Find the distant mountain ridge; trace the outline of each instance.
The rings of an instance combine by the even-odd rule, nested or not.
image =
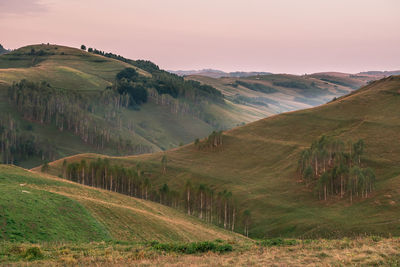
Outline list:
[[[209,77],[214,78],[230,77],[233,78],[242,78],[263,75],[272,75],[272,72],[248,72],[244,71],[226,72],[220,70],[212,69],[202,69],[200,70],[168,70],[168,72],[181,76],[192,76],[192,75]],[[373,71],[367,71],[356,73],[327,72],[321,72],[309,74],[309,75],[314,76],[328,75],[339,76],[350,76],[354,77],[363,78],[360,76],[368,76],[369,78],[378,79],[393,75],[400,75],[400,70],[385,71],[375,70]]]
[[[400,70],[396,70],[394,71],[368,71],[357,73],[360,75],[372,75],[387,76],[396,75],[400,75]]]
[[[197,75],[210,77],[214,78],[229,77],[247,77],[261,75],[269,75],[273,73],[267,72],[249,72],[241,71],[229,72],[225,72],[220,70],[210,69],[203,69],[201,70],[186,70],[188,71],[183,70],[179,70],[175,71],[169,70],[169,72],[180,76],[184,76]]]

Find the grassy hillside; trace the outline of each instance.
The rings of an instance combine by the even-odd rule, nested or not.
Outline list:
[[[26,167],[32,167],[45,161],[85,152],[113,155],[127,155],[161,151],[189,143],[198,138],[204,137],[214,130],[228,129],[278,113],[309,107],[322,103],[349,92],[352,88],[319,80],[315,78],[289,75],[268,75],[243,78],[228,78],[214,79],[197,76],[187,80],[159,69],[156,65],[148,61],[127,59],[120,56],[96,50],[89,52],[69,47],[42,44],[27,46],[0,56],[0,128],[7,132],[8,138],[16,141],[12,143],[2,142],[6,148],[1,154],[2,162],[15,164]],[[120,85],[128,82],[116,78],[117,74],[127,68],[134,68],[138,74],[132,86],[121,90]],[[133,89],[147,92],[147,100],[132,104],[126,104],[126,92]],[[194,82],[193,79],[213,86],[217,89]],[[15,84],[23,79],[28,82]],[[8,137],[15,134],[15,138]]]
[[[0,193],[1,213],[0,217],[2,222],[1,239],[15,242],[19,242],[23,241],[27,242],[50,241],[64,240],[75,241],[97,241],[110,239],[110,235],[103,225],[96,221],[90,213],[78,202],[65,196],[53,193],[47,190],[41,190],[40,187],[49,186],[55,187],[60,186],[73,187],[73,185],[68,184],[54,180],[44,179],[34,177],[26,171],[11,167],[1,166],[0,173],[0,178],[1,186]]]
[[[111,135],[112,142],[102,147],[102,152],[111,155],[139,153],[164,150],[192,141],[196,138],[206,136],[214,129],[220,127],[229,128],[223,124],[224,118],[218,114],[212,115],[214,109],[221,109],[230,114],[229,107],[224,105],[216,105],[212,101],[197,104],[198,109],[192,100],[185,96],[181,96],[176,99],[166,94],[158,94],[154,90],[150,92],[149,101],[139,107],[120,108],[108,107],[103,102],[101,95],[110,87],[114,86],[117,73],[127,68],[134,68],[142,78],[152,82],[161,79],[159,73],[153,80],[153,75],[132,64],[140,65],[153,72],[154,65],[146,62],[130,60],[126,62],[73,48],[54,45],[32,45],[15,50],[7,54],[0,56],[0,95],[1,127],[11,131],[18,130],[17,138],[30,139],[38,146],[34,148],[36,152],[25,157],[14,156],[13,163],[29,167],[39,164],[45,160],[50,160],[82,152],[99,152],[98,147],[85,141],[83,136],[70,131],[58,131],[53,122],[45,123],[27,118],[10,100],[8,89],[13,83],[25,79],[31,82],[39,83],[44,81],[56,92],[60,92],[70,98],[72,94],[83,100],[78,104],[97,105],[97,110],[92,114],[87,110],[80,110],[86,117],[81,121],[90,121],[98,127],[97,131],[105,134],[105,140],[110,138],[106,135]],[[122,144],[129,143],[135,149],[116,149],[118,142]],[[163,79],[177,80],[172,76],[163,75]],[[9,157],[2,154],[2,158]],[[5,162],[5,158],[0,161]]]
[[[163,242],[189,242],[219,239],[228,240],[233,239],[242,240],[240,236],[206,224],[175,210],[155,203],[83,186],[60,179],[52,176],[35,173],[16,167],[0,165],[0,207],[2,211],[0,215],[1,228],[0,235],[0,241],[25,242],[46,242],[50,241],[79,242],[102,241],[134,241],[139,242],[157,240]]]
[[[167,183],[173,189],[183,191],[183,186],[188,179],[197,185],[202,183],[212,186],[217,190],[227,189],[231,191],[239,204],[240,212],[250,208],[252,219],[249,236],[256,237],[274,236],[297,237],[328,237],[349,236],[367,233],[382,235],[400,235],[398,206],[400,202],[400,146],[398,141],[400,126],[399,114],[400,84],[400,76],[394,76],[374,82],[351,94],[319,107],[270,117],[224,133],[222,147],[217,150],[210,149],[200,150],[193,144],[166,152],[168,163],[168,171],[163,176],[161,165],[162,153],[120,158],[111,158],[112,162],[129,166],[136,166],[139,161],[146,172],[151,173],[152,183],[156,185]],[[375,170],[377,175],[376,190],[366,199],[357,198],[351,205],[348,199],[330,198],[326,201],[319,201],[317,196],[297,179],[296,170],[301,151],[323,135],[339,137],[343,140],[353,140],[364,139],[366,150],[362,161]],[[60,162],[54,162],[49,171],[57,175],[61,173]],[[76,161],[94,156],[78,155],[67,160]]]

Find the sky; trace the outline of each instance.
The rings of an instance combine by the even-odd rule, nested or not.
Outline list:
[[[262,71],[300,74],[327,71],[336,71],[352,73],[370,70],[400,70],[400,0],[112,0],[0,0],[0,42],[4,47],[13,49],[35,43],[50,43],[78,47],[82,44],[108,52],[116,53],[128,58],[151,60],[162,68],[169,70],[187,70],[209,68],[231,71]]]

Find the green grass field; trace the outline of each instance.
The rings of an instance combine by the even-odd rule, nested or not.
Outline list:
[[[49,242],[53,241],[74,242],[111,241],[143,242],[157,240],[161,242],[189,242],[211,240],[219,238],[225,240],[246,240],[241,236],[204,223],[173,209],[155,203],[80,185],[47,175],[30,172],[21,168],[4,165],[0,165],[0,206],[1,210],[0,217],[1,226],[0,237],[1,241],[18,242]]]
[[[166,175],[161,175],[161,153],[121,158],[112,158],[111,160],[130,167],[141,162],[145,170],[152,173],[152,184],[159,185],[167,182],[171,189],[182,190],[182,185],[189,179],[195,184],[203,183],[214,186],[216,190],[230,189],[236,198],[242,211],[247,208],[252,211],[252,223],[249,234],[253,237],[299,237],[303,238],[355,236],[366,233],[387,236],[400,234],[398,206],[400,202],[400,147],[399,143],[400,121],[398,116],[400,105],[400,76],[394,76],[375,82],[350,95],[316,108],[282,114],[265,119],[225,132],[223,148],[219,151],[200,151],[191,145],[168,151],[168,170]],[[364,161],[375,170],[377,176],[376,191],[367,199],[358,198],[351,206],[348,199],[331,198],[326,201],[319,201],[317,196],[298,181],[295,171],[301,150],[323,135],[331,135],[346,140],[364,139],[366,147]],[[56,175],[60,174],[60,164],[56,161],[49,170]],[[77,155],[75,160],[97,156]],[[74,157],[67,160],[73,161]]]

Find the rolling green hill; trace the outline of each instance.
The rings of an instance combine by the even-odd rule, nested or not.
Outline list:
[[[229,128],[224,123],[224,115],[212,115],[216,111],[222,110],[230,115],[229,107],[221,101],[218,104],[210,93],[214,89],[187,82],[177,76],[159,70],[157,66],[149,62],[128,60],[121,57],[117,59],[72,48],[54,45],[31,45],[0,56],[0,95],[1,101],[0,110],[2,114],[0,121],[2,131],[15,135],[16,142],[12,144],[4,142],[2,154],[2,162],[10,162],[23,166],[34,166],[44,161],[84,152],[100,152],[113,155],[133,154],[158,151],[174,147],[206,135],[216,128]],[[131,107],[123,106],[112,88],[116,86],[116,74],[127,68],[135,69],[143,83],[147,83],[148,101],[144,104]],[[68,127],[59,124],[60,119],[77,121]],[[61,105],[47,106],[50,102],[68,104],[64,109]],[[13,85],[23,79],[28,82]],[[13,92],[9,92],[9,87],[13,86]],[[141,70],[136,64],[148,70]],[[48,118],[42,114],[48,113]]]
[[[218,238],[225,240],[245,240],[241,236],[206,224],[173,209],[154,203],[102,190],[79,185],[48,175],[30,172],[21,168],[10,166],[0,165],[0,224],[0,241],[21,242],[73,242],[78,243],[96,241],[119,241],[140,242],[156,240],[163,242],[188,242],[210,240]]]
[[[400,111],[400,76],[392,76],[372,83],[346,96],[319,107],[277,115],[224,132],[221,145],[214,149],[198,149],[199,145],[192,144],[162,153],[128,157],[110,158],[111,163],[123,165],[127,167],[141,165],[142,170],[150,175],[153,187],[167,183],[170,188],[185,193],[184,185],[188,179],[197,187],[201,184],[207,185],[218,191],[226,189],[232,192],[238,208],[237,215],[241,216],[246,208],[251,211],[250,237],[276,236],[293,237],[327,237],[350,236],[362,234],[393,235],[400,235],[398,206],[400,202],[400,147],[399,142],[400,121],[398,115]],[[377,177],[375,189],[368,198],[356,197],[351,205],[348,198],[331,197],[326,201],[320,201],[310,188],[306,187],[298,178],[296,171],[301,151],[323,135],[327,135],[354,142],[362,138],[365,143],[365,152],[361,161],[374,169]],[[82,155],[68,158],[68,162],[96,159],[98,155]],[[61,160],[50,165],[50,173],[57,175],[62,173]],[[164,174],[161,160],[165,154],[168,159],[167,170]],[[243,231],[243,222],[236,227],[239,232]],[[201,140],[199,144],[204,144],[206,140]]]
[[[48,161],[79,153],[98,153],[116,156],[138,154],[167,150],[206,136],[214,130],[224,130],[282,112],[310,107],[327,101],[351,91],[350,87],[320,80],[316,78],[290,75],[270,75],[241,78],[214,79],[198,76],[185,80],[178,76],[159,69],[156,65],[148,61],[127,59],[121,56],[93,49],[89,52],[73,48],[55,45],[43,44],[27,46],[0,56],[0,127],[2,134],[1,162],[27,167],[32,167]],[[120,73],[129,68],[135,69],[134,75],[129,78]]]

